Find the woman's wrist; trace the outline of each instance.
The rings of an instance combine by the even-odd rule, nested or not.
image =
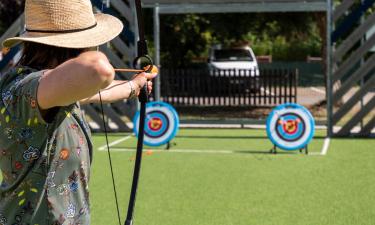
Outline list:
[[[129,99],[132,99],[136,97],[136,92],[134,83],[132,80],[128,82],[129,86],[130,86],[130,90]]]

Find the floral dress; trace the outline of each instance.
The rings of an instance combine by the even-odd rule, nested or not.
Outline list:
[[[39,225],[62,224],[67,225],[90,224],[89,197],[88,187],[92,150],[91,135],[78,103],[63,107],[54,108],[49,110],[51,121],[47,121],[42,117],[37,104],[37,91],[40,78],[43,72],[24,67],[18,67],[1,76],[0,83],[0,167],[3,179],[0,188],[0,225]]]

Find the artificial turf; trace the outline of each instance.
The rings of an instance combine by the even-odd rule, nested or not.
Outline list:
[[[175,144],[169,151],[155,152],[146,147],[146,153],[143,159],[134,224],[139,225],[342,225],[375,225],[375,139],[333,139],[326,156],[300,154],[296,152],[284,152],[274,155],[268,153],[272,146],[267,138],[264,130],[236,129],[182,129],[173,141]],[[92,225],[118,225],[107,153],[96,149],[106,143],[103,135],[94,135],[95,154],[90,184]],[[134,161],[134,152],[122,152],[122,148],[134,148],[136,139],[131,138],[111,148],[122,223],[126,213],[131,183]],[[309,152],[319,152],[322,147],[324,138],[323,132],[317,132],[316,136],[309,147]],[[122,138],[122,135],[109,135],[110,142]],[[207,152],[182,152],[185,150],[202,150]],[[219,152],[223,150],[233,150],[234,153]]]

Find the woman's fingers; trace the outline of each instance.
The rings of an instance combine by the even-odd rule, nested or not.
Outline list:
[[[146,85],[147,85],[148,94],[151,94],[153,87],[152,88],[153,84],[152,81],[150,81],[158,75],[157,73],[148,73],[144,72],[135,75],[132,80],[134,82],[138,85],[139,89],[137,91],[137,95],[139,94],[139,90]]]
[[[152,94],[151,93],[153,89],[153,82],[151,81],[147,81],[146,82],[145,77],[141,76],[136,76],[138,77],[135,77],[132,81],[137,84],[138,88],[136,90],[137,97],[139,95],[140,91],[140,89],[146,85],[147,85],[147,88],[148,94]]]
[[[149,73],[144,72],[137,74],[133,76],[133,80],[134,79],[140,76],[141,76],[147,79],[147,80],[151,80],[155,78],[158,74],[159,73]]]
[[[152,80],[153,79],[158,75],[159,71],[158,67],[154,65],[152,65],[152,68],[150,72],[149,73],[145,73],[145,77],[149,80]]]
[[[158,74],[159,72],[159,70],[157,66],[153,65],[149,65],[145,67],[144,68],[145,71],[149,71],[150,66],[152,66],[151,70],[150,71],[151,74]]]
[[[149,82],[148,80],[147,85],[148,94],[151,94],[153,88],[153,84],[150,80]]]
[[[144,73],[144,77],[145,75],[146,79],[151,80],[155,78],[158,74],[159,73]]]

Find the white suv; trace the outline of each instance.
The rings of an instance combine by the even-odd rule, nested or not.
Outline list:
[[[211,47],[209,55],[208,64],[211,76],[231,76],[229,77],[238,76],[248,76],[255,77],[259,76],[259,69],[257,61],[252,49],[249,46],[237,48],[221,48],[221,46]]]

